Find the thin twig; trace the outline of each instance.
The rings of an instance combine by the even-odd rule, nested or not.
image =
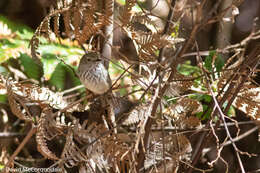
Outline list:
[[[31,138],[36,132],[37,127],[32,124],[32,126],[30,130],[19,146],[17,148],[10,158],[9,159],[8,163],[6,165],[3,170],[9,170],[6,168],[9,168],[13,162],[15,158],[23,148],[25,145]]]

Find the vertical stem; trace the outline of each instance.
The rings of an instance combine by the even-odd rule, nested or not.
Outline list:
[[[113,12],[109,18],[110,24],[106,26],[104,30],[105,30],[105,38],[102,49],[102,56],[106,57],[106,60],[111,58],[112,51],[112,47],[111,47],[113,43],[113,25],[114,21],[113,23],[114,13],[114,0],[105,0],[105,3],[103,4],[108,4],[107,1],[113,1],[111,8],[112,8],[111,11]],[[107,69],[108,69],[109,63],[109,61],[105,61],[105,64],[104,64]]]

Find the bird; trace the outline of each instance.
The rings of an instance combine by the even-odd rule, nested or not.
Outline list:
[[[101,57],[100,53],[98,52],[88,52],[84,55],[83,55],[78,66],[78,75],[80,80],[85,87],[87,89],[94,93],[94,94],[101,95],[105,93],[110,89],[112,84],[110,76],[108,71],[105,67],[104,65],[104,61]]]

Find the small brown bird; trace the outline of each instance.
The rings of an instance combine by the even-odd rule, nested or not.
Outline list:
[[[104,64],[104,60],[101,59],[101,57],[100,53],[96,52],[89,52],[84,55],[81,59],[78,68],[78,74],[81,81],[85,86],[88,90],[92,91],[95,94],[103,94],[109,90],[112,84],[111,85],[111,80],[108,71],[105,67]]]

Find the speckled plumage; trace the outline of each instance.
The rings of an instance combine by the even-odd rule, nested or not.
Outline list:
[[[86,88],[96,94],[103,94],[110,89],[111,85],[111,80],[108,72],[104,65],[99,53],[95,52],[90,52],[86,54],[81,58],[78,68],[78,74],[82,83],[83,84],[84,84]]]

